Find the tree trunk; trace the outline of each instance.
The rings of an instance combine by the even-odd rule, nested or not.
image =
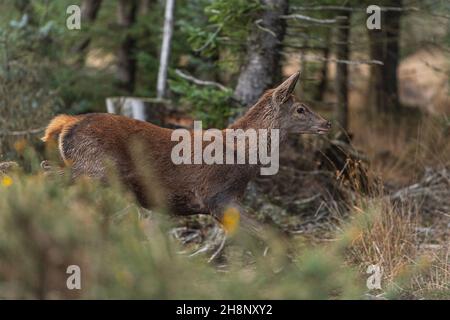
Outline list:
[[[344,63],[337,63],[335,83],[337,99],[337,103],[335,109],[335,118],[340,127],[339,129],[343,131],[348,131],[348,85],[349,81],[348,76],[348,65]],[[350,56],[349,44],[350,38],[350,27],[351,11],[346,11],[342,13],[342,19],[339,19],[336,32],[337,32],[336,41],[337,39],[336,54],[337,60],[349,60]]]
[[[369,98],[369,104],[375,111],[386,112],[387,110],[387,102],[385,96],[384,88],[383,79],[384,66],[376,64],[372,64],[370,67],[369,92],[368,96]],[[383,30],[375,30],[369,30],[369,42],[370,56],[372,60],[384,61],[384,37]]]
[[[117,59],[117,84],[118,88],[128,93],[133,93],[135,85],[136,65],[135,53],[136,43],[136,39],[130,34],[129,29],[133,26],[136,21],[138,2],[137,0],[119,0],[118,7],[118,24],[119,26],[125,34],[119,48]]]
[[[299,64],[301,72],[303,79],[308,78],[307,67],[307,55],[309,46],[308,39],[310,35],[307,29],[304,33],[305,37],[301,42],[301,49],[299,49],[300,59]],[[296,89],[295,94],[296,92],[299,97],[304,97],[307,89],[306,87],[306,83],[305,81],[301,81],[296,87]]]
[[[161,49],[159,70],[158,74],[157,85],[157,98],[164,98],[166,93],[166,89],[168,66],[170,57],[171,43],[173,31],[173,19],[175,0],[166,0],[165,14],[163,36],[163,40]]]
[[[235,90],[234,95],[235,99],[245,106],[254,104],[264,91],[273,85],[279,72],[280,64],[280,51],[286,28],[284,20],[280,19],[281,15],[287,14],[288,10],[288,0],[261,0],[262,4],[266,7],[260,19],[259,24],[260,28],[255,26],[252,30],[248,40],[246,61],[241,70]]]
[[[141,15],[145,15],[149,13],[151,8],[156,0],[141,0],[140,3],[140,7],[139,12]]]
[[[83,0],[81,4],[81,23],[83,24],[87,23],[88,24],[92,24],[96,19],[101,6],[102,0]],[[85,52],[89,45],[91,41],[91,37],[89,36],[84,39],[72,49],[73,53],[80,54],[80,62],[84,62],[84,56]]]
[[[330,36],[331,32],[327,31],[326,33],[325,40],[325,47],[323,51],[323,60],[320,72],[320,81],[318,85],[316,93],[314,97],[316,101],[323,101],[327,88],[328,80],[328,63],[330,51]]]
[[[399,46],[400,36],[400,29],[401,11],[388,11],[385,16],[387,16],[384,23],[385,29],[386,41],[385,68],[385,82],[384,80],[387,103],[392,111],[397,112],[400,106],[398,92],[398,81],[397,72],[399,64],[400,54]],[[402,0],[391,0],[388,6],[397,7],[402,7]]]
[[[400,25],[401,11],[382,11],[381,16],[381,30],[369,30],[369,38],[371,59],[383,61],[384,65],[372,65],[369,84],[369,102],[372,107],[374,112],[388,113],[389,112],[398,112],[400,106],[398,98],[398,82],[397,71],[399,63],[399,47]],[[402,7],[402,0],[390,0],[386,2],[386,6],[393,7]]]

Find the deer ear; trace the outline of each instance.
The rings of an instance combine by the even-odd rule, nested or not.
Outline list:
[[[293,91],[299,78],[301,72],[297,72],[292,75],[274,90],[272,97],[273,101],[278,105],[279,105],[285,102],[289,98]]]

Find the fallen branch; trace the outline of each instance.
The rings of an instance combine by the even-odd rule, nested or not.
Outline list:
[[[402,203],[413,203],[419,206],[422,212],[427,213],[447,213],[450,209],[450,171],[445,168],[438,171],[435,171],[431,169],[427,169],[424,174],[424,175],[420,181],[404,188],[398,190],[389,196],[392,201],[396,201]]]

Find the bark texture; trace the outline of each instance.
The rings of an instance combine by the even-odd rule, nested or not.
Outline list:
[[[320,81],[318,85],[316,93],[314,97],[316,101],[323,101],[327,89],[328,81],[328,61],[330,57],[330,41],[331,39],[329,30],[326,34],[325,38],[326,44],[323,50],[323,60],[320,72]]]
[[[81,4],[81,23],[83,24],[87,23],[88,24],[92,24],[97,18],[102,2],[102,0],[83,0]],[[82,55],[80,60],[84,60],[84,54],[89,45],[92,37],[88,36],[85,38],[72,49],[73,52]]]
[[[398,80],[397,71],[399,63],[400,55],[399,49],[400,33],[401,11],[389,10],[381,12],[381,30],[369,30],[369,39],[371,59],[383,61],[384,65],[372,65],[369,86],[369,102],[375,112],[380,112],[384,113],[391,112],[395,113],[399,111],[400,107],[398,95]],[[390,0],[384,2],[387,7],[402,7],[402,0]]]
[[[340,127],[341,130],[348,131],[348,85],[349,81],[348,74],[348,65],[344,63],[337,63],[336,77],[335,81],[336,89],[337,102],[335,110],[335,118]],[[350,27],[351,11],[345,11],[342,15],[343,19],[340,19],[336,30],[337,34],[336,56],[338,60],[349,60],[350,56],[349,44],[350,36]]]
[[[117,16],[119,28],[125,33],[119,47],[117,58],[117,76],[118,88],[125,92],[129,93],[134,92],[136,72],[136,60],[135,56],[136,40],[130,33],[129,30],[136,22],[138,4],[138,0],[120,0],[118,4]]]
[[[256,102],[263,92],[272,86],[277,79],[276,78],[279,73],[280,51],[285,33],[285,21],[279,17],[288,13],[288,0],[260,0],[265,8],[260,19],[252,30],[248,40],[246,61],[240,73],[233,97],[243,105],[248,106]]]
[[[370,67],[369,92],[369,105],[376,111],[385,111],[387,108],[387,103],[383,86],[383,78],[384,66],[376,64],[372,64]],[[369,42],[370,56],[372,60],[384,61],[384,36],[382,30],[369,30]]]
[[[398,91],[398,78],[397,73],[400,57],[400,49],[399,45],[400,39],[400,33],[401,11],[388,11],[386,14],[385,25],[386,43],[385,66],[385,89],[387,96],[387,104],[397,112],[400,106]],[[397,7],[402,7],[402,0],[390,0],[390,6]]]

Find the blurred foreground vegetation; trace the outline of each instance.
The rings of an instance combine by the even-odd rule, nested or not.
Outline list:
[[[248,239],[244,241],[239,235],[231,237],[234,249],[240,252],[240,258],[228,259],[226,268],[220,271],[215,264],[207,264],[205,254],[194,258],[181,253],[180,243],[170,236],[168,217],[155,212],[145,213],[135,205],[132,198],[118,185],[106,187],[88,179],[70,185],[63,177],[50,179],[39,173],[25,174],[18,171],[0,175],[0,298],[85,298],[210,299],[214,298],[231,299],[262,299],[361,298],[361,282],[354,271],[343,264],[343,249],[335,245],[313,251],[306,249],[296,250],[294,260],[289,262],[284,248],[279,246],[276,239],[269,243],[270,249],[267,255],[263,256],[264,247]],[[82,277],[82,290],[69,291],[66,286],[66,270],[69,265],[80,265]]]
[[[293,137],[281,156],[281,167],[278,175],[251,185],[247,191],[247,204],[253,215],[288,234],[287,239],[274,236],[265,243],[241,233],[229,235],[222,251],[217,251],[223,232],[212,219],[171,217],[163,209],[149,212],[138,207],[133,197],[113,178],[109,187],[88,179],[71,182],[62,177],[50,177],[41,172],[39,162],[45,159],[44,146],[39,139],[46,124],[57,113],[75,114],[104,111],[105,98],[119,95],[154,97],[163,22],[164,1],[104,1],[95,21],[83,23],[83,31],[69,31],[66,26],[66,7],[90,1],[0,0],[0,298],[79,298],[214,299],[321,299],[450,298],[449,224],[450,204],[450,120],[444,111],[426,115],[428,106],[448,106],[449,62],[448,2],[442,1],[404,1],[404,8],[419,7],[403,11],[397,58],[406,65],[398,67],[403,95],[426,106],[422,111],[405,107],[396,116],[380,108],[371,118],[368,111],[374,107],[367,102],[371,66],[357,64],[349,66],[348,132],[352,139],[346,146],[352,152],[339,167],[330,161],[329,144],[338,140],[334,132],[326,137]],[[269,32],[260,23],[260,15],[268,8],[255,0],[177,0],[169,76],[168,97],[176,109],[197,120],[203,120],[206,127],[223,127],[243,109],[233,102],[233,91],[248,53],[255,50],[247,44],[257,35]],[[339,42],[329,26],[292,19],[288,23],[274,81],[301,68],[302,80],[295,94],[334,123],[339,104],[336,98],[334,61]],[[363,10],[355,10],[350,20],[349,59],[363,60],[373,58]],[[136,40],[130,53],[136,72],[131,90],[124,90],[118,82],[118,50],[128,35]],[[134,23],[127,28],[119,28],[116,15],[119,2],[150,4],[149,10],[138,9]],[[301,0],[283,1],[289,3],[294,13],[308,14],[317,19],[334,19],[341,11],[302,11],[306,2]],[[67,290],[67,270],[71,264],[81,267],[82,290]],[[381,289],[369,289],[367,268],[372,265],[382,266]],[[180,77],[177,68],[199,79],[217,83],[212,86],[202,86]],[[86,51],[74,52],[76,46],[87,39],[91,42]],[[358,176],[361,172],[368,175],[367,189],[362,188]],[[343,5],[338,1],[318,1],[322,5]],[[336,141],[334,152],[342,150],[343,141]],[[344,3],[360,8],[364,5],[350,0]],[[8,165],[6,161],[17,161],[20,166]]]
[[[290,237],[288,247],[283,239],[274,236],[263,243],[240,232],[228,235],[227,244],[219,259],[209,262],[211,250],[198,254],[190,254],[192,248],[175,238],[171,230],[179,223],[179,218],[169,219],[167,213],[143,210],[136,205],[132,195],[126,192],[113,176],[108,187],[88,178],[71,183],[63,176],[47,176],[41,173],[33,151],[25,147],[24,156],[31,165],[28,174],[16,167],[7,173],[0,173],[0,298],[43,298],[50,299],[69,298],[218,299],[352,299],[376,298],[381,292],[383,298],[427,297],[440,298],[449,297],[447,258],[421,254],[417,249],[414,230],[417,225],[417,212],[407,206],[396,206],[382,197],[369,198],[361,197],[354,202],[348,218],[340,222],[332,235],[332,241],[313,244],[302,237]],[[369,289],[365,286],[368,280],[367,265],[376,264],[383,260],[382,289]],[[81,267],[81,290],[68,290],[66,286],[68,275],[66,271],[71,264]],[[204,228],[203,233],[212,229]]]

